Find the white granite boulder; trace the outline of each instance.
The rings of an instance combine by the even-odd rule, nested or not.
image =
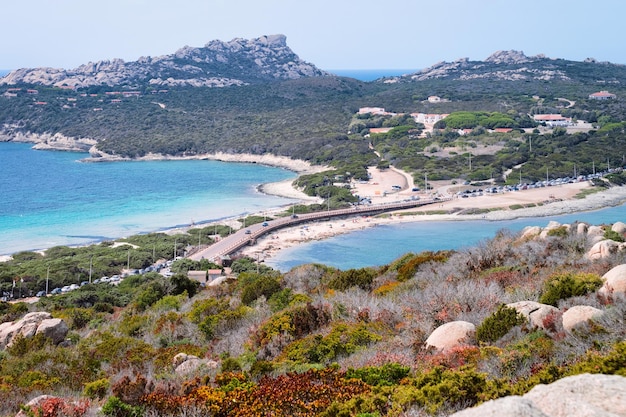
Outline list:
[[[42,333],[47,337],[51,338],[54,343],[59,343],[63,341],[69,329],[66,323],[60,319],[53,319],[49,312],[33,312],[27,314],[21,319],[14,322],[7,322],[0,324],[0,350],[10,346],[18,335],[25,337],[31,337],[38,333]]]
[[[434,348],[437,350],[444,352],[459,346],[475,345],[475,325],[465,321],[453,321],[440,326],[432,332],[425,342],[425,348]]]
[[[578,223],[577,225],[577,229],[576,231],[578,235],[583,235],[587,233],[588,231],[589,226],[585,223]]]
[[[604,229],[600,226],[594,225],[592,225],[588,227],[587,232],[587,236],[590,241],[595,244],[596,243],[600,241],[604,240]]]
[[[214,369],[218,368],[218,362],[211,360],[205,360],[201,359],[196,356],[183,353],[178,353],[180,354],[175,355],[172,361],[172,363],[175,368],[175,373],[178,375],[184,376],[194,372],[202,366],[206,366],[207,368]]]
[[[521,237],[524,240],[531,239],[536,237],[540,235],[542,230],[540,226],[527,226],[522,230]]]
[[[596,242],[588,252],[587,254],[587,258],[592,260],[601,259],[608,257],[618,252],[621,246],[620,243],[609,239],[603,239],[603,240]]]
[[[626,416],[626,378],[618,375],[586,374],[581,374],[560,379],[549,385],[538,385],[523,396],[512,396],[490,401],[475,407],[452,414],[450,417],[611,417]]]
[[[600,317],[604,314],[603,311],[591,306],[581,305],[573,306],[563,313],[562,318],[563,327],[566,332],[571,333],[575,329],[589,322],[589,321]]]
[[[626,297],[626,263],[613,268],[604,274],[602,278],[604,282],[602,286],[598,291],[599,294],[605,297],[621,298]]]
[[[626,224],[622,222],[617,222],[612,225],[611,230],[618,233],[622,234],[626,233]]]
[[[543,229],[539,236],[542,238],[546,238],[550,232],[551,231],[557,229],[561,227],[565,227],[568,232],[570,229],[570,225],[568,224],[561,225],[561,224],[555,221],[550,221],[547,226]]]
[[[560,312],[556,307],[549,305],[533,301],[521,301],[518,302],[507,304],[507,307],[514,308],[519,313],[523,315],[533,327],[539,328],[545,330],[551,330],[546,327],[546,319],[551,315],[560,316]]]

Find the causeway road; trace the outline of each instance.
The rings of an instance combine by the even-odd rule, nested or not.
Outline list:
[[[439,198],[437,199],[420,199],[378,204],[361,205],[350,208],[294,215],[275,219],[243,228],[205,248],[188,256],[189,259],[196,260],[207,259],[213,262],[219,263],[222,257],[233,254],[245,246],[254,244],[258,238],[266,234],[282,228],[313,221],[345,216],[345,217],[377,214],[379,213],[412,208],[435,203],[441,203],[451,198]]]

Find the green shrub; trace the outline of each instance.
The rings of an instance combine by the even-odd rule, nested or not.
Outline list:
[[[359,379],[371,386],[390,386],[398,384],[401,380],[409,375],[410,368],[396,363],[387,363],[379,367],[366,367],[355,369],[348,369],[346,373],[346,377]]]
[[[102,407],[101,411],[105,416],[116,417],[142,417],[144,414],[142,407],[137,406],[133,406],[122,401],[116,396],[113,396],[108,398],[108,399]]]
[[[573,273],[569,272],[554,275],[545,282],[539,302],[550,305],[557,306],[559,300],[561,300],[576,296],[582,296],[587,294],[600,288],[603,283],[601,277],[596,274],[586,273]]]
[[[483,399],[483,393],[490,387],[485,374],[477,372],[474,368],[465,366],[457,370],[447,370],[441,367],[437,367],[430,371],[412,378],[407,384],[399,386],[394,395],[392,401],[406,408],[412,405],[422,407],[431,414],[436,414],[445,411],[445,407],[456,408],[460,406],[464,408],[473,406]]]
[[[371,286],[375,277],[375,274],[373,270],[369,268],[361,268],[359,269],[351,269],[339,272],[329,281],[328,286],[329,288],[340,291],[344,291],[352,287],[357,286],[364,290],[371,290]]]
[[[566,226],[561,226],[559,227],[553,228],[548,231],[547,236],[556,237],[566,237],[568,234],[568,230]]]
[[[607,228],[604,233],[603,237],[605,238],[603,239],[609,239],[618,242],[624,242],[624,237],[619,233],[608,228]]]
[[[222,373],[229,372],[236,372],[241,371],[241,366],[239,362],[235,359],[231,357],[226,357],[228,358],[224,358],[221,362],[221,371]]]
[[[275,277],[264,275],[244,286],[242,290],[241,297],[242,303],[249,305],[263,295],[267,300],[275,293],[281,290],[281,286],[279,282]]]
[[[312,335],[296,341],[290,344],[284,351],[285,356],[290,360],[300,363],[316,363],[327,364],[339,357],[351,354],[358,350],[382,339],[382,337],[368,329],[367,325],[363,323],[351,326],[344,323],[339,323],[334,325],[331,331],[327,336],[319,335]]]
[[[83,395],[91,399],[103,399],[106,395],[109,389],[110,385],[108,378],[103,378],[95,381],[89,382],[85,384],[83,391]]]
[[[485,342],[492,343],[504,336],[515,326],[522,324],[526,321],[524,317],[513,308],[504,305],[500,305],[497,310],[485,319],[476,329],[476,339],[480,342]]]

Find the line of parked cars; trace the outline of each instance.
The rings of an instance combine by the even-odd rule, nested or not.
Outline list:
[[[172,260],[168,260],[168,261],[156,264],[140,269],[134,269],[120,275],[112,275],[111,277],[105,276],[92,280],[91,284],[98,284],[107,283],[111,285],[117,285],[126,277],[134,275],[142,275],[151,272],[155,272],[160,273],[165,270],[169,270],[173,262]],[[89,281],[83,281],[79,284],[73,284],[61,287],[54,288],[49,294],[54,295],[62,294],[70,292],[89,284]],[[38,297],[42,297],[46,295],[45,291],[40,291],[35,295]]]

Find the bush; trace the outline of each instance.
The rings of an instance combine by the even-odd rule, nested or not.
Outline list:
[[[259,278],[249,283],[242,288],[241,299],[242,303],[249,305],[261,296],[263,295],[267,300],[275,293],[281,290],[281,286],[277,279],[271,276],[260,276]]]
[[[329,288],[340,291],[344,291],[352,287],[357,286],[362,289],[368,291],[370,290],[375,276],[374,270],[367,268],[361,268],[359,269],[351,269],[344,271],[340,271],[336,276],[332,278],[328,284]]]
[[[624,238],[621,234],[617,232],[607,228],[604,233],[603,237],[605,238],[603,239],[609,239],[618,242],[624,242]]]
[[[103,378],[92,382],[86,383],[83,390],[83,395],[88,398],[93,399],[103,399],[106,395],[110,387],[109,380],[105,378]]]
[[[138,406],[133,406],[125,403],[115,396],[111,396],[105,403],[102,407],[101,411],[105,416],[116,417],[142,417],[144,413],[142,408]]]
[[[600,288],[603,283],[601,277],[596,274],[586,273],[560,273],[552,276],[545,282],[539,302],[550,305],[557,306],[559,300],[561,300],[576,296],[582,296],[587,294]]]
[[[390,386],[398,384],[401,380],[409,375],[410,368],[396,363],[388,363],[378,367],[365,367],[357,369],[349,369],[346,373],[346,377],[359,379],[371,386]]]
[[[497,310],[484,320],[476,329],[476,339],[480,342],[485,342],[492,343],[504,336],[515,326],[522,324],[527,320],[513,308],[504,305],[500,305]]]

